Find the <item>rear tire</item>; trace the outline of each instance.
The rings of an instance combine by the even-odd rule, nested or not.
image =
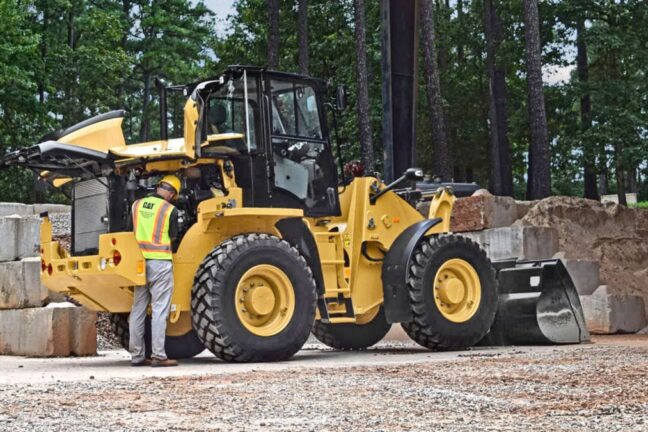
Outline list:
[[[497,307],[497,284],[494,270],[485,252],[478,244],[467,238],[458,235],[444,234],[423,239],[415,251],[410,267],[408,285],[411,307],[414,316],[413,321],[401,324],[407,334],[418,344],[433,350],[460,350],[477,344],[488,332],[493,324]],[[467,302],[469,288],[455,290],[450,296],[457,302],[456,307],[446,303],[448,296],[439,299],[438,283],[437,278],[442,279],[441,274],[448,265],[452,266],[453,261],[467,263],[472,270],[467,272],[478,278],[478,283],[473,284],[472,293],[479,292],[479,300]],[[459,267],[456,274],[460,274],[466,267]],[[451,289],[457,289],[455,284]]]
[[[327,324],[316,320],[312,330],[313,335],[321,342],[330,347],[341,350],[358,350],[365,349],[374,345],[380,341],[387,333],[392,326],[386,320],[384,310],[381,306],[378,314],[369,322],[363,325],[346,323],[347,324]]]
[[[165,351],[168,358],[173,359],[187,359],[195,356],[205,350],[205,348],[198,338],[195,331],[191,331],[181,336],[166,336],[165,343]],[[110,314],[111,329],[120,342],[124,349],[129,350],[129,314]],[[151,357],[151,319],[147,316],[145,326],[145,355],[147,359]]]
[[[299,351],[306,341],[315,318],[316,290],[312,273],[305,260],[294,247],[279,238],[266,234],[247,234],[234,237],[218,246],[205,258],[197,271],[192,292],[192,321],[199,338],[210,351],[223,360],[234,362],[265,362],[286,360]]]

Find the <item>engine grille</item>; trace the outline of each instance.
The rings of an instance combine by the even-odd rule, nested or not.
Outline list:
[[[105,177],[97,180],[89,180],[76,183],[74,188],[73,211],[73,243],[72,247],[74,255],[80,255],[96,253],[98,251],[99,239],[99,235],[109,232],[108,218],[109,212],[109,189],[104,185],[109,183]]]

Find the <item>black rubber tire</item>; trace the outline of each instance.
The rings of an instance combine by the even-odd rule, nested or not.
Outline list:
[[[461,350],[475,345],[487,334],[494,321],[497,308],[498,292],[495,272],[485,252],[478,244],[467,238],[452,234],[444,234],[437,236],[432,236],[422,240],[415,251],[410,267],[408,285],[411,306],[414,317],[412,321],[401,325],[409,337],[419,344],[433,350]],[[460,258],[471,264],[477,273],[481,284],[481,299],[476,313],[464,323],[456,323],[448,320],[440,312],[434,301],[433,281],[437,271],[444,262],[454,258]]]
[[[167,336],[165,342],[165,351],[168,358],[173,359],[187,359],[195,356],[205,350],[204,346],[197,336],[193,329],[184,335],[178,336]],[[129,314],[110,314],[111,327],[113,332],[119,340],[123,348],[129,350]],[[145,357],[151,358],[151,336],[150,317],[147,317],[145,325]]]
[[[302,348],[308,337],[315,318],[316,296],[316,288],[312,273],[305,260],[296,249],[287,242],[268,234],[253,233],[234,237],[218,246],[204,259],[197,272],[192,291],[192,321],[199,338],[207,348],[218,357],[228,362],[266,362],[287,360]],[[235,310],[235,292],[240,279],[247,270],[259,264],[268,264],[279,268],[286,274],[293,286],[295,298],[295,311],[290,321],[282,331],[277,334],[266,337],[255,335],[243,326]]]
[[[329,324],[323,323],[319,320],[315,321],[312,331],[313,335],[321,342],[330,347],[341,350],[361,350],[372,346],[379,342],[387,333],[392,326],[386,320],[382,306],[374,319],[368,323],[362,325],[349,323],[341,324]]]

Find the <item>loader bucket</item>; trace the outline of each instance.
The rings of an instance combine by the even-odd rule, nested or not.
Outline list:
[[[492,345],[511,345],[560,344],[580,343],[589,340],[589,333],[586,327],[583,312],[577,292],[568,271],[560,260],[545,260],[541,261],[504,261],[492,263],[497,270],[499,287],[499,299],[498,310],[495,321],[483,344]]]

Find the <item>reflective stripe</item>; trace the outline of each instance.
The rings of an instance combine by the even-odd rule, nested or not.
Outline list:
[[[151,251],[159,251],[166,252],[171,251],[171,246],[169,245],[165,245],[155,244],[148,242],[139,241],[138,244],[142,250]]]
[[[164,202],[161,206],[159,210],[156,215],[156,218],[154,226],[153,239],[153,243],[159,244],[162,240],[163,229],[166,221],[167,221],[168,212],[172,208],[170,204]]]

